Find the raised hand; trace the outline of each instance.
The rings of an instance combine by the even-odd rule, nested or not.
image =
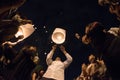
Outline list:
[[[75,33],[75,37],[78,39],[80,39],[80,35],[77,33]]]
[[[65,51],[65,47],[62,45],[61,44],[60,48],[63,53]]]
[[[57,45],[53,45],[52,48],[52,50],[55,50],[57,47]]]

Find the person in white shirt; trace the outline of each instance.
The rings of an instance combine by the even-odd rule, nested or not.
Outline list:
[[[52,50],[50,52],[47,56],[46,60],[48,67],[46,71],[41,80],[64,80],[64,72],[65,68],[67,68],[70,64],[72,61],[72,57],[66,52],[65,47],[61,45],[60,48],[61,50],[64,54],[66,58],[66,60],[62,62],[60,57],[56,57],[56,59],[54,60],[52,59],[54,52],[55,51],[57,46],[55,44],[53,47],[52,45]]]

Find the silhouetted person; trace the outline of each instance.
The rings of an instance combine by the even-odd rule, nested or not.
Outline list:
[[[12,73],[10,78],[8,79],[11,80],[30,80],[31,78],[31,73],[34,68],[35,68],[36,64],[38,64],[39,59],[36,47],[34,46],[26,46],[22,48],[20,52],[19,54],[18,52],[18,54],[13,61],[14,66],[15,65],[13,73]]]
[[[27,1],[25,0],[1,0],[0,5],[0,20],[4,19],[5,17],[9,17],[11,15],[21,6]]]
[[[85,34],[82,38],[82,42],[86,44],[90,44],[93,48],[97,50],[98,54],[97,52],[97,55],[102,55],[102,58],[106,64],[108,70],[110,74],[113,78],[114,79],[119,79],[119,75],[120,69],[119,71],[120,63],[119,65],[120,61],[120,48],[119,50],[120,46],[120,36],[115,36],[115,35],[108,32],[104,31],[105,30],[104,25],[99,22],[93,22],[87,25],[85,30]]]
[[[104,6],[106,6],[106,4],[109,8],[109,10],[111,14],[115,14],[118,20],[120,20],[120,0],[98,0],[99,5]]]

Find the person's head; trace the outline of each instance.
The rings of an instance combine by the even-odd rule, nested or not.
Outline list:
[[[22,52],[26,55],[30,57],[32,61],[36,64],[39,62],[39,56],[38,58],[37,48],[34,46],[26,46],[22,48]]]
[[[56,61],[61,61],[61,58],[60,57],[56,57],[55,60]]]
[[[120,20],[120,0],[98,0],[98,2],[101,6],[108,5],[109,9],[109,10],[111,13],[116,15],[118,20]]]
[[[42,77],[45,71],[44,70],[40,70],[39,73],[41,77]]]
[[[89,62],[92,63],[95,61],[95,56],[91,54],[89,57]]]
[[[86,26],[85,30],[85,34],[82,38],[82,42],[86,44],[88,44],[94,41],[94,39],[95,39],[99,40],[102,36],[103,38],[104,33],[103,35],[104,31],[103,33],[104,27],[100,22],[95,21],[95,22],[90,23]]]

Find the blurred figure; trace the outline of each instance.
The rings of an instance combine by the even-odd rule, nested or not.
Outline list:
[[[112,27],[107,31],[110,33],[114,35],[115,36],[120,36],[120,27]]]
[[[96,71],[98,79],[99,77],[100,79],[101,80],[109,79],[108,80],[110,79],[110,77],[107,73],[107,69],[106,65],[103,60],[98,59],[96,60],[97,62],[99,67],[98,67]]]
[[[44,73],[44,71],[41,65],[38,65],[33,69],[32,74],[32,80],[40,80],[42,77]]]
[[[57,58],[53,61],[52,57],[53,57],[54,52],[57,46],[55,44],[53,47],[52,45],[52,50],[50,52],[47,56],[46,60],[48,67],[44,75],[43,74],[43,78],[40,80],[64,80],[64,72],[65,68],[67,68],[70,64],[72,61],[72,57],[66,52],[65,47],[61,45],[60,48],[62,52],[63,52],[67,59],[63,62],[62,62],[60,57],[55,57]]]
[[[19,23],[19,24],[23,25],[28,23],[31,24],[32,24],[32,21],[27,19],[27,18],[20,15],[20,13],[16,13],[12,18],[12,20],[18,21]]]
[[[14,67],[14,71],[13,72],[9,78],[9,79],[6,80],[30,80],[31,78],[31,73],[32,71],[38,63],[39,61],[38,53],[37,52],[37,48],[34,46],[24,46],[21,50],[19,54],[18,52],[18,54],[13,61],[13,65],[16,65]]]
[[[98,55],[102,55],[103,57],[103,59],[105,62],[108,70],[113,79],[114,80],[118,80],[120,79],[119,76],[120,76],[119,73],[120,72],[119,68],[120,66],[119,66],[120,61],[119,57],[120,59],[120,48],[119,50],[120,46],[120,29],[119,27],[115,28],[110,28],[110,30],[106,31],[105,30],[104,25],[99,22],[93,22],[89,24],[86,27],[85,31],[85,35],[82,37],[80,37],[81,41],[86,44],[91,44],[93,48],[94,47],[98,52],[98,53],[102,53]],[[109,10],[111,13],[116,15],[118,20],[120,20],[120,0],[98,0],[98,3],[102,6],[108,6],[109,8]]]
[[[120,21],[120,0],[98,0],[99,5],[104,6],[108,6],[109,8],[109,10],[111,14],[115,14],[118,20]],[[112,27],[114,28],[109,28],[111,29],[107,32],[109,32],[115,35],[116,36],[120,36],[120,27]]]
[[[116,36],[113,34],[107,31],[105,31],[104,25],[99,22],[93,22],[89,24],[86,26],[85,33],[86,34],[82,37],[80,38],[82,38],[82,42],[86,44],[89,44],[98,51],[99,54],[95,54],[98,55],[102,55],[102,57],[106,64],[108,71],[114,80],[117,79],[119,79],[119,71],[120,73],[119,68],[120,66],[118,65],[120,62],[120,58],[119,60],[120,56],[120,48],[119,50],[120,46],[120,36]]]
[[[80,70],[82,70],[80,76],[79,76],[74,80],[110,80],[108,79],[110,78],[106,77],[106,73],[107,69],[105,64],[103,60],[99,60],[99,59],[96,60],[95,56],[92,54],[91,54],[88,59],[89,60],[89,64],[87,66],[84,62],[82,65],[82,69]]]
[[[19,24],[17,21],[6,21],[8,22],[1,21],[0,24],[0,36],[1,36],[0,40],[0,44],[4,43],[4,42],[9,40],[13,38],[14,38],[14,37],[18,30]]]
[[[88,76],[86,71],[87,67],[87,66],[84,62],[82,65],[81,74],[75,79],[78,80],[88,80]]]
[[[14,48],[14,46],[7,43],[5,43],[1,45],[1,49],[2,47],[1,51],[0,55],[1,53],[0,62],[0,75],[6,80],[6,79],[10,72],[13,68],[14,66],[12,64],[13,59],[16,57],[17,53],[17,52]]]
[[[4,18],[8,17],[14,13],[15,13],[16,10],[26,2],[26,0],[10,0],[12,1],[8,0],[1,0],[0,7],[0,20],[4,19]]]
[[[19,15],[21,14],[18,14],[16,10],[26,2],[26,0],[10,0],[12,1],[6,0],[1,0],[0,3],[0,34],[1,38],[0,41],[0,45],[6,41],[8,41],[12,39],[12,38],[16,38],[14,37],[17,32],[18,32],[19,26],[24,24],[28,23],[32,24],[32,21],[27,19],[22,19],[24,18]]]
[[[98,0],[99,5],[103,6],[108,5],[110,13],[115,14],[116,15],[118,20],[120,20],[120,0]]]
[[[4,60],[3,61],[5,65],[11,64],[13,60],[17,54],[17,51],[12,47],[15,46],[8,43],[3,43],[5,44],[2,44],[3,51],[2,52],[3,55],[1,56],[4,56]],[[10,67],[10,66],[9,65],[9,67]]]
[[[109,10],[111,14],[115,14],[118,20],[120,21],[120,0],[98,0],[99,5],[104,6],[108,6],[109,8]],[[107,32],[109,32],[115,35],[116,36],[120,36],[120,27],[112,27],[114,28],[109,28],[111,29]]]
[[[18,14],[17,13],[14,17],[13,15],[13,19],[8,20],[4,20],[0,21],[0,37],[1,35],[0,44],[1,44],[7,41],[15,42],[17,42],[13,44],[17,44],[18,41],[19,43],[20,38],[22,41],[22,38],[27,37],[23,35],[26,34],[24,33],[16,37],[15,33],[16,34],[18,31],[22,30],[20,31],[23,31],[23,29],[24,28],[24,30],[26,26],[27,26],[28,29],[32,27],[33,27],[32,22],[31,20],[20,18],[22,17]],[[23,27],[22,29],[21,30],[21,26]],[[27,31],[26,33],[29,34]],[[25,24],[30,24],[28,25]]]
[[[89,61],[90,63],[87,68],[86,71],[88,76],[88,80],[104,80],[105,74],[106,76],[106,71],[107,69],[105,64],[103,60],[96,60],[94,55],[91,54],[89,57]],[[110,79],[105,78],[108,80]]]
[[[89,57],[89,61],[90,63],[87,68],[86,71],[89,78],[89,80],[94,80],[93,77],[96,69],[95,69],[97,66],[95,59],[95,56],[94,55],[90,55]]]

